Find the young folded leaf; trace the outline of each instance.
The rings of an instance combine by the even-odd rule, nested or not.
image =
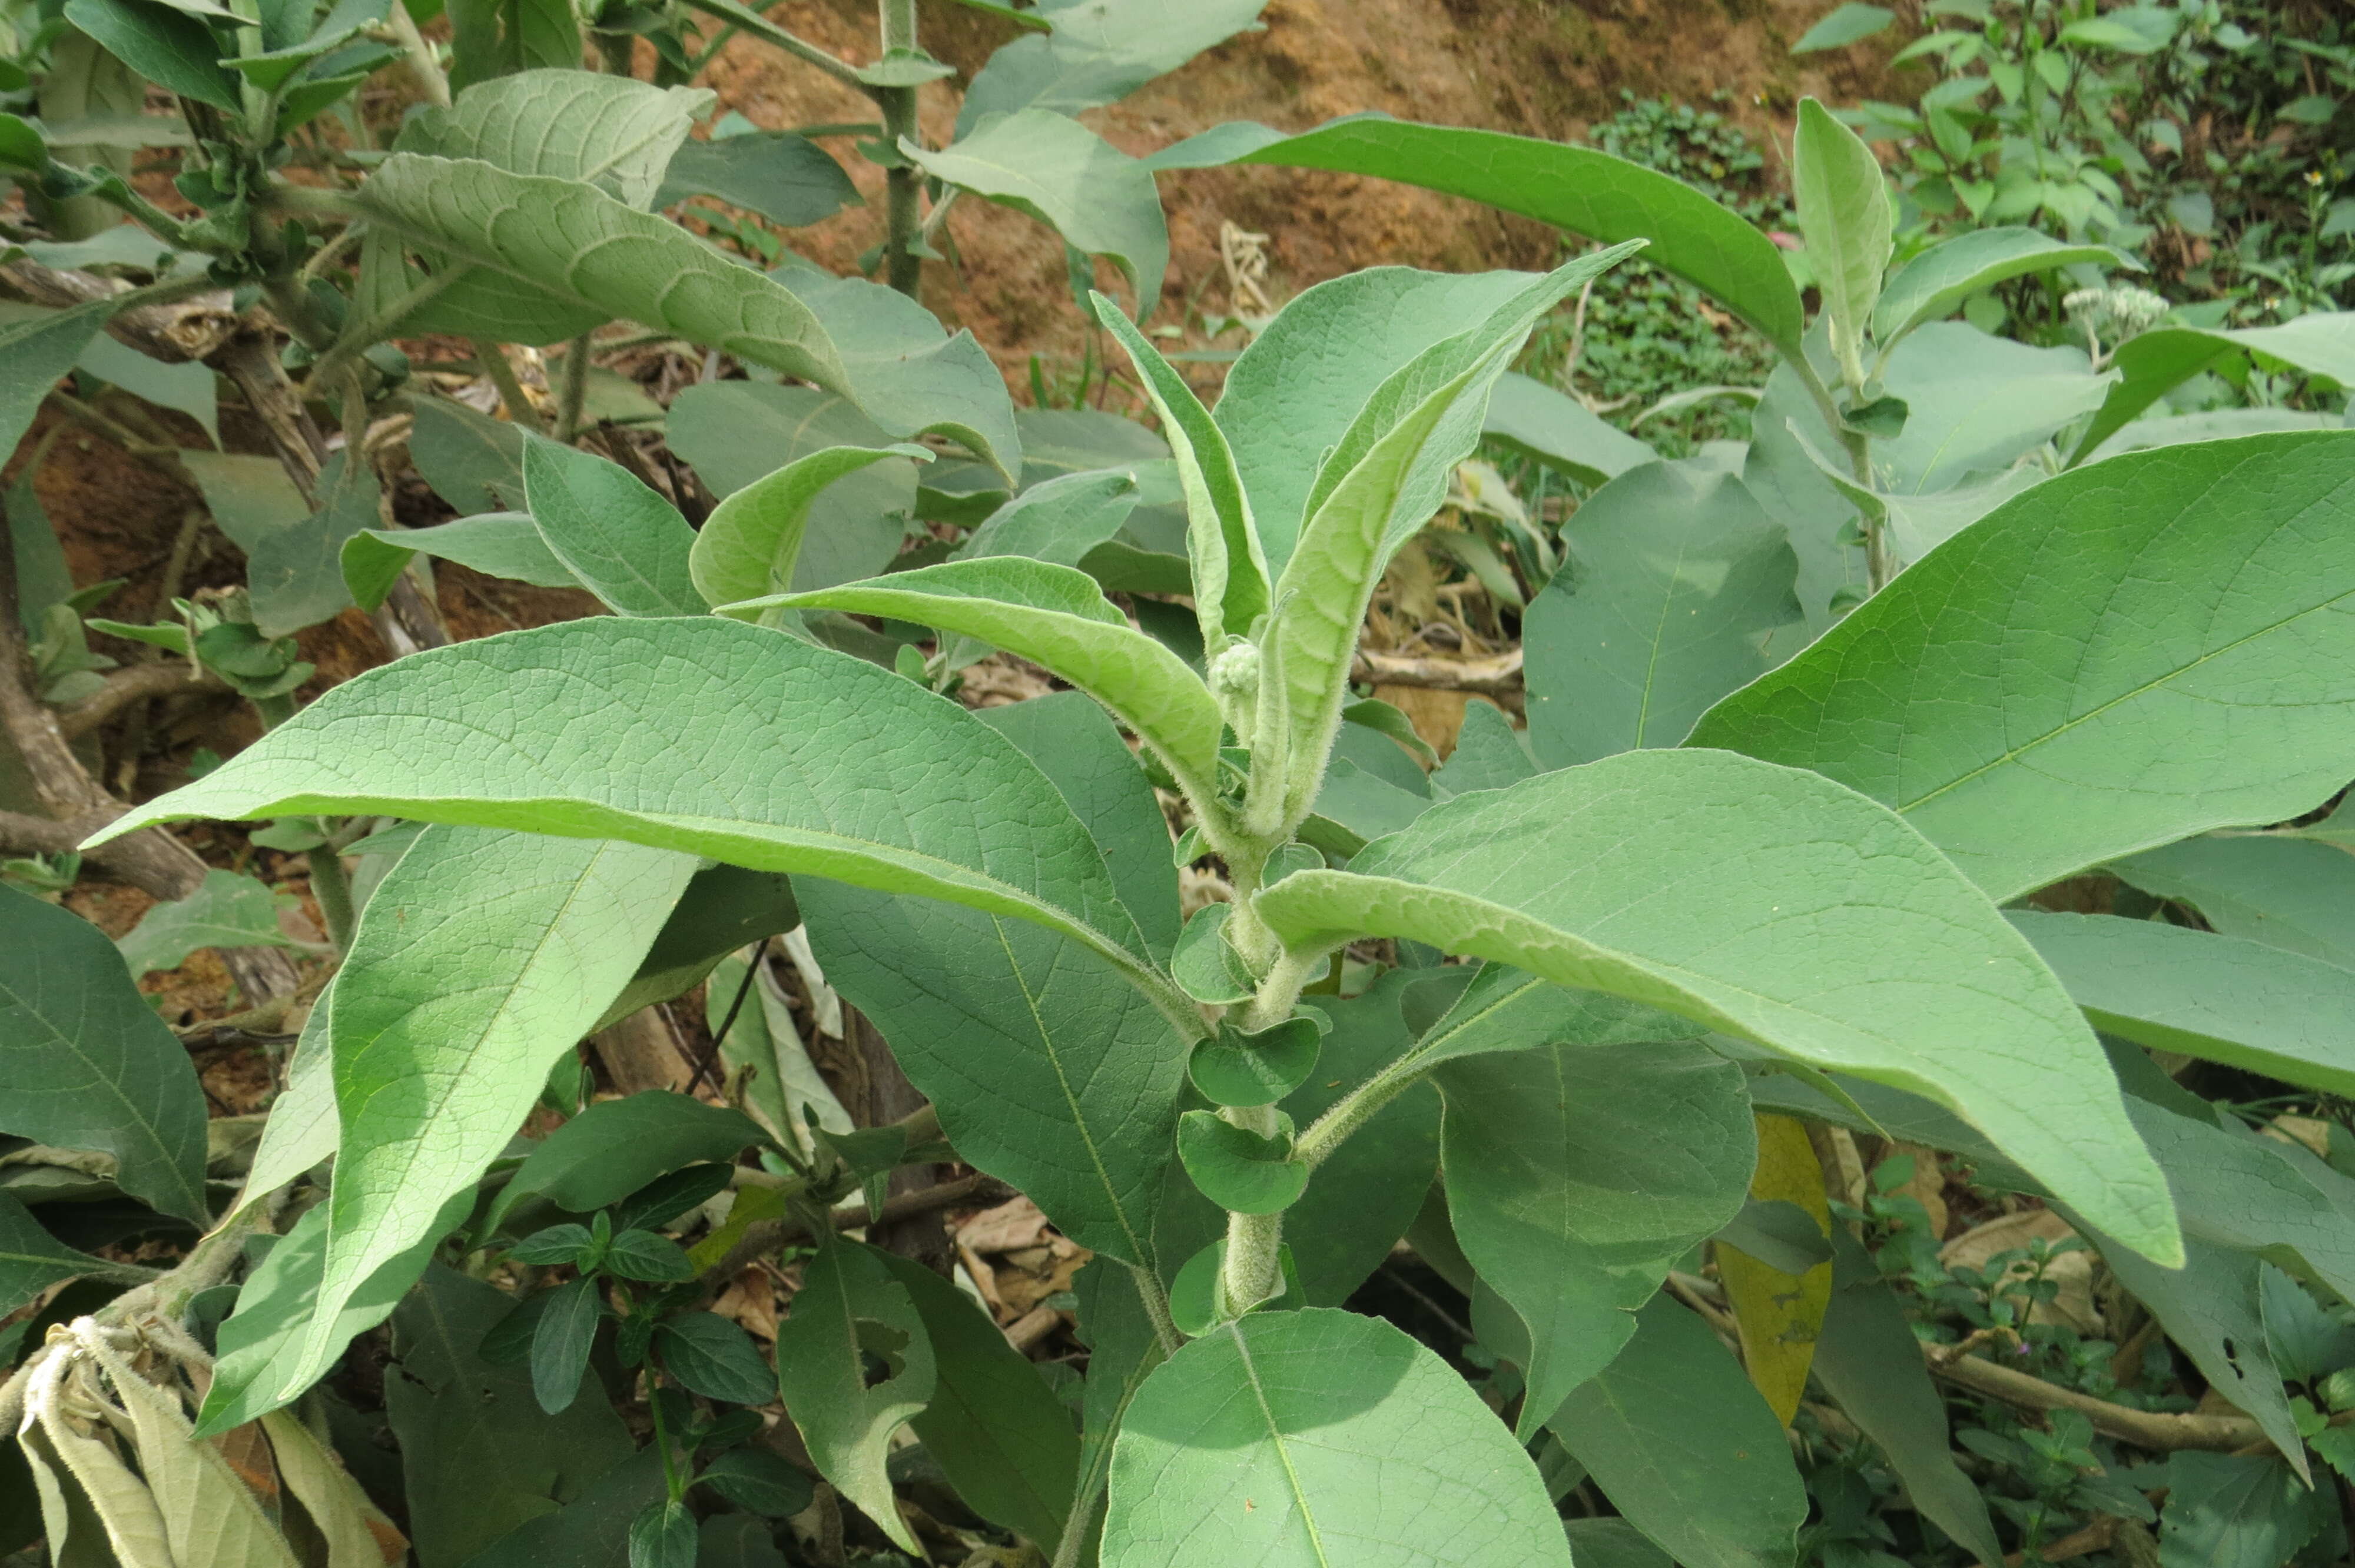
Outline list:
[[[1402,936],[1516,965],[1550,981],[1624,995],[1807,1062],[1919,1093],[1959,1113],[2060,1194],[2157,1259],[2179,1258],[2181,1245],[2165,1181],[2126,1117],[2105,1056],[2056,980],[1987,899],[1898,816],[1822,778],[1722,753],[1639,750],[1433,807],[1410,828],[1368,847],[1350,872],[1302,871],[1258,895],[1258,913],[1295,951],[1327,949],[1366,933]]]
[[[1799,222],[1824,301],[1832,352],[1851,391],[1866,385],[1862,346],[1891,249],[1892,215],[1881,171],[1866,143],[1811,97],[1801,100],[1795,142],[1793,182]]]
[[[1090,295],[1097,319],[1120,342],[1132,362],[1177,461],[1188,515],[1188,553],[1191,561],[1197,612],[1207,654],[1215,656],[1231,639],[1253,636],[1255,624],[1270,609],[1269,570],[1246,494],[1224,434],[1181,376],[1107,296]]]
[[[1540,316],[1571,291],[1640,247],[1633,242],[1572,261],[1521,291],[1476,327],[1426,350],[1377,389],[1324,463],[1307,501],[1307,520],[1275,591],[1276,612],[1262,641],[1266,664],[1260,675],[1263,735],[1254,739],[1255,767],[1282,770],[1253,790],[1280,790],[1273,818],[1253,826],[1287,833],[1306,816],[1317,792],[1348,692],[1348,674],[1366,609],[1390,555],[1426,520],[1408,502],[1410,481],[1431,451],[1451,461],[1477,443],[1487,392]]]

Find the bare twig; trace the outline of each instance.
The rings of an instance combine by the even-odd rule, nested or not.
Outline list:
[[[228,291],[215,289],[177,302],[133,305],[113,314],[107,323],[107,330],[124,344],[167,363],[205,359],[223,344],[239,325]],[[64,309],[130,291],[129,283],[85,272],[52,269],[26,258],[0,265],[0,282],[32,302]]]
[[[1468,660],[1454,660],[1410,655],[1361,648],[1355,656],[1351,673],[1353,680],[1374,683],[1494,694],[1518,689],[1522,683],[1523,651],[1518,647],[1501,654]]]
[[[2065,1409],[2080,1412],[2102,1434],[2154,1451],[2194,1450],[2229,1452],[2266,1439],[2257,1423],[2246,1417],[2198,1414],[2170,1414],[2139,1411],[2088,1396],[1977,1357],[1942,1358],[1936,1346],[1923,1345],[1924,1359],[1934,1375],[1976,1393],[2026,1410],[2044,1412]]]
[[[835,1228],[845,1231],[872,1225],[886,1225],[970,1202],[992,1204],[1013,1197],[1014,1191],[994,1178],[977,1173],[887,1199],[879,1218],[871,1218],[863,1203],[833,1212]],[[733,1279],[750,1263],[787,1245],[810,1238],[809,1229],[796,1218],[756,1223],[715,1266],[703,1272],[705,1279],[722,1282]]]
[[[98,729],[127,708],[155,697],[229,690],[227,681],[200,664],[175,660],[131,664],[110,674],[101,691],[58,712],[59,728],[68,740],[75,740]]]

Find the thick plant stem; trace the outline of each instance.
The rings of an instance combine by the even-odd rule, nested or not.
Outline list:
[[[340,955],[349,954],[356,916],[351,885],[338,852],[330,844],[306,852],[312,890],[327,927],[327,935]]]
[[[1282,1213],[1257,1215],[1230,1213],[1225,1259],[1220,1280],[1223,1311],[1238,1311],[1275,1296],[1281,1287],[1280,1249],[1282,1232]]]
[[[890,287],[912,298],[920,298],[922,260],[919,251],[922,224],[921,207],[922,173],[902,155],[887,172],[886,281]],[[876,89],[875,96],[883,117],[886,144],[897,154],[901,139],[912,141],[919,135],[916,87]],[[914,0],[879,0],[882,50],[913,50],[918,47]]]
[[[405,63],[430,103],[439,107],[448,107],[452,101],[447,77],[402,3],[397,2],[389,8],[388,26],[403,52]]]
[[[1877,594],[1896,574],[1896,565],[1891,550],[1886,518],[1859,514],[1866,548],[1869,593]],[[1870,438],[1858,431],[1842,429],[1842,437],[1857,482],[1869,490],[1872,487]]]

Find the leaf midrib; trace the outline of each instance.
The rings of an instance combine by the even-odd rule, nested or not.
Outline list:
[[[1265,1423],[1270,1443],[1278,1457],[1319,1568],[1331,1568],[1332,1560],[1327,1552],[1307,1492],[1300,1479],[1281,1429],[1275,1418],[1241,1329],[1241,1319],[1228,1325],[1246,1380]]]

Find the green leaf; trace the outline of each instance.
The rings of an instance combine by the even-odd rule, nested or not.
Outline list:
[[[1742,1069],[1700,1044],[1666,1041],[1615,1048],[1569,1044],[1450,1061],[1435,1076],[1445,1101],[1442,1151],[1450,1215],[1465,1255],[1528,1327],[1532,1343],[1520,1435],[1527,1440],[1574,1388],[1604,1369],[1636,1330],[1635,1311],[1657,1290],[1673,1263],[1742,1212],[1758,1148]]]
[[[709,617],[688,620],[585,620],[414,655],[345,682],[203,779],[110,824],[110,834],[186,815],[233,820],[310,811],[366,812],[592,837],[622,835],[758,869],[808,871],[895,891],[920,892],[1054,926],[1126,969],[1140,969],[1139,941],[1092,844],[1026,758],[960,709],[885,670],[757,628]],[[723,774],[691,765],[715,733],[734,737]],[[353,758],[336,741],[350,723],[365,733],[365,757]],[[849,737],[858,737],[857,768],[843,771]]]
[[[1232,910],[1230,905],[1215,901],[1188,916],[1173,952],[1170,970],[1184,991],[1197,1001],[1215,1005],[1235,1004],[1249,999],[1255,990],[1252,976],[1224,938],[1223,927]]]
[[[2153,1314],[2175,1347],[2181,1350],[2209,1385],[2238,1410],[2253,1418],[2281,1454],[2303,1456],[2303,1446],[2277,1371],[2272,1363],[2261,1309],[2259,1260],[2248,1252],[2194,1237],[2187,1241],[2187,1263],[2181,1270],[2162,1269],[2093,1231],[2088,1234],[2122,1286]]]
[[[965,1161],[1023,1190],[1079,1245],[1150,1266],[1152,1208],[1171,1150],[1185,1054],[1167,1020],[1099,959],[1057,932],[975,911],[807,879],[800,886],[813,945],[830,982],[883,1032],[901,1069],[938,1109],[945,1134]]]
[[[170,6],[144,0],[68,0],[67,19],[136,73],[167,90],[234,114],[240,111],[240,97],[234,79],[217,63],[221,49],[215,34],[201,19]]]
[[[116,945],[133,976],[180,967],[194,951],[204,948],[299,947],[281,931],[277,920],[282,897],[253,877],[217,869],[209,871],[197,892],[185,898],[154,905]]]
[[[1612,1517],[1564,1520],[1564,1529],[1579,1568],[1675,1568],[1672,1560],[1624,1519]]]
[[[794,462],[837,446],[877,449],[890,445],[890,438],[845,399],[808,388],[745,381],[726,381],[688,387],[671,405],[667,439],[716,495],[726,498]],[[883,461],[837,478],[812,500],[792,587],[807,589],[880,575],[894,557],[917,510],[916,469],[911,461]]]
[[[1263,641],[1267,665],[1261,678],[1261,705],[1277,704],[1275,730],[1283,738],[1283,821],[1293,824],[1305,815],[1319,786],[1348,692],[1348,676],[1360,625],[1382,568],[1395,549],[1424,522],[1407,488],[1427,455],[1449,464],[1476,446],[1487,390],[1541,313],[1582,282],[1614,265],[1634,248],[1621,247],[1575,260],[1519,291],[1476,326],[1428,349],[1377,388],[1323,464],[1307,502],[1307,521],[1273,593],[1277,609]]]
[[[2277,408],[2226,408],[2201,413],[2137,418],[2110,437],[2087,461],[2094,461],[2153,447],[2220,440],[2285,430],[2345,429],[2344,416]]]
[[[1861,1247],[1840,1225],[1832,1226],[1831,1242],[1837,1256],[1834,1288],[1814,1350],[1811,1373],[1896,1470],[1914,1508],[1985,1563],[2000,1563],[2003,1554],[1983,1496],[1955,1463],[1945,1400],[1931,1381],[1904,1307]]]
[[[289,1399],[324,1371],[340,1349],[333,1321],[365,1281],[422,1238],[441,1205],[474,1181],[532,1107],[555,1056],[571,1047],[629,977],[694,866],[690,858],[642,845],[445,826],[423,833],[371,895],[337,982],[332,1040],[341,1137],[317,1321],[287,1383],[271,1395]]]
[[[879,448],[847,446],[829,447],[799,458],[727,496],[695,534],[687,559],[695,588],[705,603],[715,607],[794,590],[808,522],[817,498],[837,481],[894,457],[931,461],[924,448],[901,443]]]
[[[1269,164],[1371,175],[1466,197],[1609,244],[1641,238],[1651,242],[1644,260],[1701,288],[1765,336],[1787,358],[1800,355],[1805,319],[1800,295],[1772,241],[1711,196],[1649,168],[1590,149],[1499,133],[1363,116],[1337,121],[1294,137],[1244,122],[1220,126],[1167,150],[1153,160],[1157,168],[1213,166],[1229,163]]]
[[[1809,1063],[1908,1089],[1958,1112],[2058,1192],[2163,1259],[2179,1245],[2165,1187],[2122,1112],[2113,1075],[2081,1016],[2024,940],[1936,850],[1894,814],[1822,778],[1722,753],[1636,751],[1434,806],[1406,831],[1368,848],[1348,872],[1300,871],[1258,895],[1258,911],[1293,948],[1315,950],[1368,933],[1402,936],[1518,966],[1550,981],[1624,996]]]
[[[1890,275],[1872,313],[1874,335],[1884,351],[1919,326],[1948,315],[1974,295],[2016,277],[2081,265],[2142,271],[2142,263],[2125,252],[2105,246],[2067,243],[2022,227],[1999,227],[1975,230],[1928,247]],[[1851,3],[1841,10],[1859,9]]]
[[[783,874],[715,863],[703,869],[692,878],[631,981],[609,1005],[597,1028],[602,1029],[644,1008],[677,998],[704,980],[727,956],[749,944],[792,930],[802,923],[790,880]]]
[[[1530,606],[1524,626],[1530,745],[1544,766],[1561,767],[1629,749],[1677,744],[1711,705],[1774,665],[1764,647],[1774,631],[1801,617],[1794,588],[1797,563],[1784,531],[1767,517],[1738,477],[1657,462],[1630,471],[1589,496],[1561,533],[1570,568],[1556,573]]]
[[[2335,742],[2340,631],[2333,543],[2355,527],[2355,502],[2341,482],[2355,435],[2289,434],[2136,453],[2046,482],[2005,504],[1908,571],[1817,643],[1705,715],[1690,743],[1728,747],[1824,773],[1897,808],[1995,897],[2006,900],[2086,865],[2216,825],[2282,820],[2336,791],[2350,760]],[[2154,749],[2163,735],[2168,756],[2202,759],[2193,770],[2159,768]]]
[[[2115,862],[2110,869],[2137,889],[2192,906],[2215,932],[2321,960],[2342,969],[2355,969],[2355,857],[2329,842],[2277,835],[2192,837]]]
[[[493,418],[462,404],[439,397],[416,397],[409,445],[412,463],[434,492],[464,516],[483,513],[508,512],[523,505],[522,453],[526,431],[513,423]]]
[[[1480,789],[1505,788],[1534,775],[1539,770],[1528,741],[1498,707],[1487,703],[1467,702],[1465,719],[1454,751],[1444,764],[1429,777],[1434,797],[1442,800]]]
[[[2098,1029],[2152,1048],[2183,1053],[2333,1094],[2355,1094],[2355,971],[2279,948],[2154,921],[2023,912],[2010,916]]]
[[[628,1536],[629,1568],[696,1568],[700,1536],[696,1517],[682,1500],[668,1498],[651,1503],[633,1520]]]
[[[1535,1467],[1461,1378],[1431,1352],[1386,1322],[1329,1308],[1252,1314],[1187,1345],[1151,1373],[1131,1403],[1114,1446],[1101,1559],[1105,1568],[1170,1568],[1201,1562],[1247,1562],[1279,1568],[1343,1563],[1374,1568],[1423,1564],[1569,1565],[1570,1551]]]
[[[2162,1563],[2213,1568],[2274,1568],[2294,1556],[2324,1525],[2318,1497],[2277,1458],[2261,1456],[2183,1452],[2169,1456],[2165,1467],[2169,1496],[2162,1515]]]
[[[1239,1107],[1270,1106],[1300,1086],[1316,1066],[1322,1040],[1316,1021],[1300,1016],[1254,1034],[1245,1034],[1230,1025],[1195,1043],[1188,1065],[1188,1076],[1197,1089],[1214,1105]]]
[[[879,1252],[875,1255],[911,1297],[934,1355],[937,1385],[929,1403],[911,1421],[912,1429],[964,1502],[986,1519],[1018,1532],[1050,1553],[1055,1550],[1065,1529],[1077,1477],[1080,1446],[1070,1411],[1027,1358],[1014,1349],[996,1322],[957,1287],[915,1260]]]
[[[920,1551],[896,1504],[885,1465],[893,1434],[929,1404],[937,1389],[934,1355],[922,1318],[909,1293],[874,1251],[855,1243],[837,1241],[823,1246],[807,1264],[794,1311],[777,1330],[776,1347],[779,1381],[787,1409],[820,1472],[904,1551]],[[868,1357],[881,1362],[881,1376],[868,1374]]]
[[[1095,315],[1127,353],[1178,464],[1188,520],[1187,546],[1205,651],[1212,656],[1222,651],[1231,638],[1249,636],[1270,607],[1270,569],[1245,489],[1226,436],[1182,377],[1107,298],[1092,295]]]
[[[1656,1295],[1639,1314],[1636,1335],[1612,1364],[1567,1399],[1547,1422],[1624,1517],[1689,1568],[1787,1568],[1809,1505],[1781,1424],[1732,1356],[1700,1319],[1665,1297]]]
[[[731,1161],[746,1148],[764,1141],[761,1127],[741,1112],[667,1090],[651,1090],[591,1105],[541,1140],[517,1167],[485,1217],[482,1232],[488,1235],[526,1198],[540,1198],[573,1213],[586,1213],[615,1204],[664,1174],[700,1161]]]
[[[1135,755],[1101,707],[1080,693],[1058,693],[975,712],[982,722],[1014,742],[1048,777],[1079,817],[1103,855],[1123,904],[1134,917],[1150,952],[1166,961],[1180,929],[1178,879],[1170,857],[1168,825]]]
[[[1103,702],[1122,723],[1138,734],[1199,799],[1215,797],[1220,719],[1217,705],[1202,682],[1167,647],[1134,630],[1091,577],[1076,569],[1011,556],[951,561],[807,593],[775,595],[721,607],[731,613],[772,608],[827,609],[883,616],[981,639],[1038,663]]]
[[[1339,442],[1373,388],[1421,354],[1510,300],[1532,281],[1529,274],[1502,272],[1461,276],[1394,268],[1372,268],[1318,284],[1293,299],[1244,350],[1229,372],[1215,418],[1229,445],[1269,563],[1281,568],[1300,535],[1309,492],[1325,455]],[[1446,483],[1445,469],[1430,464],[1414,489],[1435,507]]]
[[[686,140],[672,154],[651,206],[663,211],[695,195],[709,196],[791,228],[818,223],[847,207],[863,205],[863,200],[840,164],[810,139],[786,132],[751,132],[709,141]]]
[[[677,511],[636,477],[609,460],[541,439],[527,439],[523,458],[527,504],[549,550],[608,607],[627,617],[698,616],[705,609],[689,577],[689,551],[697,536]]]
[[[1829,324],[1830,346],[1849,388],[1863,387],[1866,376],[1860,355],[1892,247],[1892,216],[1883,175],[1868,144],[1810,96],[1800,101],[1794,147],[1793,184],[1799,224]]]
[[[1857,0],[1846,0],[1812,25],[1788,52],[1797,56],[1843,48],[1885,30],[1894,19],[1894,13],[1888,8]]]
[[[1173,7],[1145,0],[1097,0],[1096,4],[1021,13],[1042,22],[1051,21],[1051,34],[1021,37],[996,50],[967,89],[955,128],[958,137],[967,136],[994,116],[1036,108],[1067,115],[1111,103],[1252,25],[1266,0],[1207,0],[1201,4]]]
[[[1168,235],[1152,171],[1114,148],[1079,122],[1044,108],[1028,108],[982,121],[947,147],[933,153],[903,137],[901,154],[932,176],[1048,223],[1078,252],[1111,260],[1122,270],[1136,298],[1139,320],[1157,307],[1168,260]]]
[[[12,1313],[35,1299],[48,1285],[82,1276],[132,1284],[153,1277],[150,1269],[89,1255],[57,1242],[16,1197],[0,1191],[0,1312]]]
[[[2137,334],[2118,348],[2114,365],[2119,378],[2079,440],[2071,462],[2082,463],[2114,434],[2179,384],[2231,356],[2250,353],[2337,383],[2341,387],[2355,387],[2355,312],[2313,312],[2278,326],[2226,330],[2163,327]]]
[[[1905,428],[1897,437],[1874,443],[1874,461],[1889,492],[1924,496],[1986,479],[2040,449],[2047,440],[2101,404],[2108,380],[2094,372],[2082,348],[2041,348],[1990,336],[1961,321],[1927,325],[1896,346],[1883,372],[1886,392],[1909,406]],[[1838,449],[1828,442],[1817,450],[1828,455]]]
[[[894,439],[933,430],[965,443],[991,462],[1007,467],[1019,459],[1002,381],[968,334],[941,340],[935,321],[913,302],[862,281],[794,275],[793,287],[729,260],[677,226],[574,180],[509,173],[482,161],[395,154],[362,186],[356,198],[368,216],[421,247],[519,278],[589,313],[590,321],[618,316],[640,321],[848,397]],[[828,318],[852,329],[839,344],[801,295],[826,302]],[[545,342],[582,329],[531,335]]]
[[[696,1270],[684,1250],[667,1238],[646,1230],[625,1230],[614,1235],[599,1266],[620,1278],[650,1283],[676,1283],[693,1279]]]
[[[102,333],[91,338],[77,362],[79,368],[157,406],[180,411],[199,424],[217,445],[219,440],[216,372],[202,361],[165,364]]]
[[[120,1187],[160,1211],[208,1226],[211,1214],[204,1190],[207,1107],[186,1050],[139,993],[119,953],[96,927],[59,906],[0,885],[0,923],[12,960],[0,977],[0,1076],[9,1087],[0,1105],[0,1130],[55,1147],[99,1150],[115,1158]]]
[[[1078,568],[1095,547],[1117,534],[1139,503],[1140,489],[1133,463],[1130,467],[1060,473],[1028,486],[987,516],[954,554],[954,558],[1018,556]],[[1029,462],[1036,465],[1040,455],[1035,435],[1028,440]]]
[[[476,84],[537,67],[579,72],[583,48],[578,23],[570,6],[562,0],[456,0],[445,5],[452,23],[451,89],[464,93]]]
[[[330,1045],[334,986],[332,976],[310,1011],[286,1066],[286,1087],[273,1101],[236,1208],[240,1211],[256,1199],[277,1190],[333,1156],[339,1142]]]
[[[598,1288],[594,1280],[584,1277],[555,1288],[538,1321],[530,1350],[529,1365],[535,1397],[540,1408],[552,1416],[570,1407],[579,1393],[601,1318]]]
[[[364,608],[371,608],[359,589],[372,569],[365,551],[380,546],[373,576],[378,603],[414,552],[454,562],[488,576],[522,581],[544,588],[580,588],[581,581],[549,547],[528,513],[492,511],[421,529],[364,530],[346,545],[343,564],[347,586]],[[397,557],[383,557],[382,550],[398,552]]]
[[[550,1563],[578,1564],[584,1568],[626,1568],[628,1529],[634,1517],[666,1495],[662,1453],[652,1445],[600,1474],[596,1485],[557,1511],[544,1513],[515,1527],[465,1563],[465,1568],[538,1568]]]
[[[1634,468],[1657,461],[1657,455],[1650,446],[1612,426],[1567,394],[1522,374],[1508,371],[1499,379],[1491,395],[1484,434],[1564,472],[1582,483],[1594,488]]]
[[[1291,1157],[1292,1133],[1285,1126],[1273,1137],[1264,1137],[1225,1121],[1208,1110],[1188,1110],[1178,1119],[1178,1146],[1179,1156],[1195,1186],[1214,1203],[1235,1213],[1267,1214],[1283,1212],[1299,1198],[1308,1181],[1308,1167]]]
[[[621,1419],[602,1398],[577,1402],[559,1416],[549,1417],[538,1408],[527,1373],[489,1366],[478,1353],[485,1337],[516,1305],[513,1297],[440,1265],[431,1265],[420,1288],[405,1298],[392,1316],[392,1362],[383,1374],[388,1414],[403,1455],[409,1533],[420,1563],[463,1563],[517,1527],[602,1491],[608,1474],[625,1485],[634,1444]]]
[[[691,1312],[666,1319],[655,1329],[654,1343],[666,1369],[690,1391],[714,1400],[751,1406],[766,1404],[773,1397],[777,1378],[745,1330],[728,1319],[709,1312]]]
[[[698,1484],[706,1485],[736,1505],[768,1518],[789,1518],[805,1510],[814,1499],[815,1489],[809,1478],[770,1447],[756,1446],[729,1450],[713,1460],[697,1478]]]

